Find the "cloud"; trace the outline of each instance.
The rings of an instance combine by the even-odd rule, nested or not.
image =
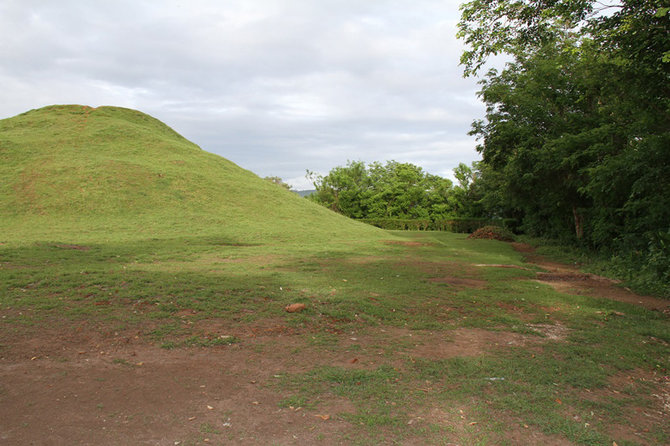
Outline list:
[[[462,78],[458,60],[462,49],[455,37],[459,3],[451,1],[379,0],[368,2],[341,0],[306,1],[286,0],[100,2],[8,0],[0,5],[0,78],[5,90],[5,99],[0,106],[0,118],[53,103],[80,103],[90,105],[115,105],[136,108],[159,118],[206,150],[217,153],[262,176],[271,175],[298,182],[307,168],[324,173],[350,159],[411,161],[434,173],[445,175],[461,161],[476,160],[475,141],[466,135],[471,121],[483,115],[483,106],[476,100],[476,80]]]

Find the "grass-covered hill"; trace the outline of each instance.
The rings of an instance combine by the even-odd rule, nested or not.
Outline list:
[[[30,240],[64,238],[97,239],[101,237],[144,238],[186,232],[190,234],[219,234],[241,242],[268,239],[284,240],[300,238],[339,236],[345,233],[354,238],[374,235],[375,230],[342,217],[263,180],[222,157],[207,152],[187,140],[163,123],[138,111],[116,107],[91,107],[76,105],[54,105],[31,111],[0,121],[0,197],[1,241],[16,238]]]

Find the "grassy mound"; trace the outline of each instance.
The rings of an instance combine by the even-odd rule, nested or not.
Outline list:
[[[36,240],[47,238],[97,239],[101,237],[144,238],[180,233],[224,235],[234,241],[245,242],[340,236],[367,237],[379,233],[374,229],[342,217],[263,180],[222,157],[205,152],[161,122],[138,111],[115,107],[94,108],[76,105],[57,105],[31,111],[0,121],[0,206],[5,234],[0,234],[0,241],[11,239]]]

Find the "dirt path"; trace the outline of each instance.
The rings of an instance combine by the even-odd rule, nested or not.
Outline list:
[[[580,272],[576,266],[552,262],[542,256],[535,253],[535,249],[529,245],[521,243],[512,243],[513,248],[523,254],[526,262],[540,267],[547,271],[536,274],[538,282],[550,285],[559,292],[566,293],[572,293],[615,300],[641,306],[652,310],[670,313],[670,301],[650,296],[642,296],[634,293],[628,289],[622,287],[618,281],[592,274]]]

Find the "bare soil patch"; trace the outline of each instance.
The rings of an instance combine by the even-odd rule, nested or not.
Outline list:
[[[464,328],[446,332],[436,332],[379,326],[362,332],[335,332],[335,344],[326,348],[309,343],[319,334],[287,327],[278,320],[260,321],[243,328],[221,321],[196,321],[198,329],[217,334],[228,333],[240,338],[241,343],[207,348],[183,348],[168,350],[149,344],[136,331],[114,332],[99,326],[83,324],[73,327],[51,325],[50,329],[14,332],[11,343],[3,336],[0,363],[0,444],[94,444],[98,445],[137,444],[167,445],[190,444],[349,444],[345,439],[359,428],[342,418],[341,413],[354,413],[355,409],[348,400],[333,396],[321,399],[317,408],[283,407],[281,403],[286,396],[278,386],[279,380],[288,373],[303,373],[319,366],[372,369],[389,362],[400,368],[413,358],[442,359],[457,356],[474,356],[497,349],[542,342],[541,338],[511,333]]]
[[[653,445],[648,441],[649,433],[659,428],[666,436],[670,434],[670,426],[667,422],[670,417],[670,377],[654,372],[637,369],[617,373],[609,379],[608,385],[602,389],[590,390],[586,393],[585,398],[594,401],[613,400],[629,404],[629,408],[626,412],[623,421],[608,424],[608,432],[612,437],[645,445]],[[596,413],[596,419],[602,419],[601,415]],[[640,394],[645,395],[640,402]],[[637,395],[633,401],[632,393]]]
[[[259,355],[237,346],[204,350],[198,349],[167,351],[143,345],[130,351],[116,351],[112,355],[88,354],[62,362],[47,359],[2,365],[2,403],[0,410],[2,429],[0,440],[13,444],[153,444],[161,445],[221,443],[250,444],[307,444],[315,442],[317,435],[327,438],[339,431],[344,422],[335,418],[325,421],[305,411],[297,412],[278,407],[282,396],[272,389],[273,373],[285,373],[274,355]],[[343,409],[341,401],[325,402],[320,410],[334,413]]]
[[[560,341],[564,340],[570,332],[570,329],[561,324],[527,324],[527,327],[532,329],[540,334],[549,340]]]
[[[480,267],[503,268],[512,269],[528,270],[530,269],[522,266],[509,264],[476,264],[473,266]]]
[[[472,328],[460,328],[449,332],[429,333],[408,333],[413,339],[413,347],[405,353],[415,358],[444,359],[460,356],[477,356],[492,351],[510,347],[527,345],[540,339],[516,333],[494,331]]]
[[[346,366],[349,362],[333,354],[327,354],[322,358],[313,350],[305,349],[305,339],[287,327],[270,322],[249,328],[241,343],[225,346],[166,350],[146,342],[133,332],[109,333],[99,327],[55,328],[14,338],[15,342],[2,349],[0,363],[0,444],[91,444],[102,445],[135,444],[169,445],[182,444],[311,444],[320,440],[326,444],[340,444],[341,435],[351,426],[335,414],[354,411],[348,401],[335,398],[322,402],[317,411],[299,410],[281,407],[284,396],[275,388],[279,378],[287,373],[301,373],[321,362]],[[232,333],[235,329],[220,324],[217,331]],[[329,414],[328,420],[316,415]]]
[[[620,286],[618,281],[593,274],[580,272],[576,265],[568,265],[550,261],[534,252],[534,248],[530,245],[519,243],[512,243],[513,248],[524,254],[525,260],[546,270],[546,272],[537,273],[537,282],[546,284],[563,293],[570,293],[615,300],[641,306],[649,309],[667,313],[670,312],[670,301],[650,296],[642,296]]]

